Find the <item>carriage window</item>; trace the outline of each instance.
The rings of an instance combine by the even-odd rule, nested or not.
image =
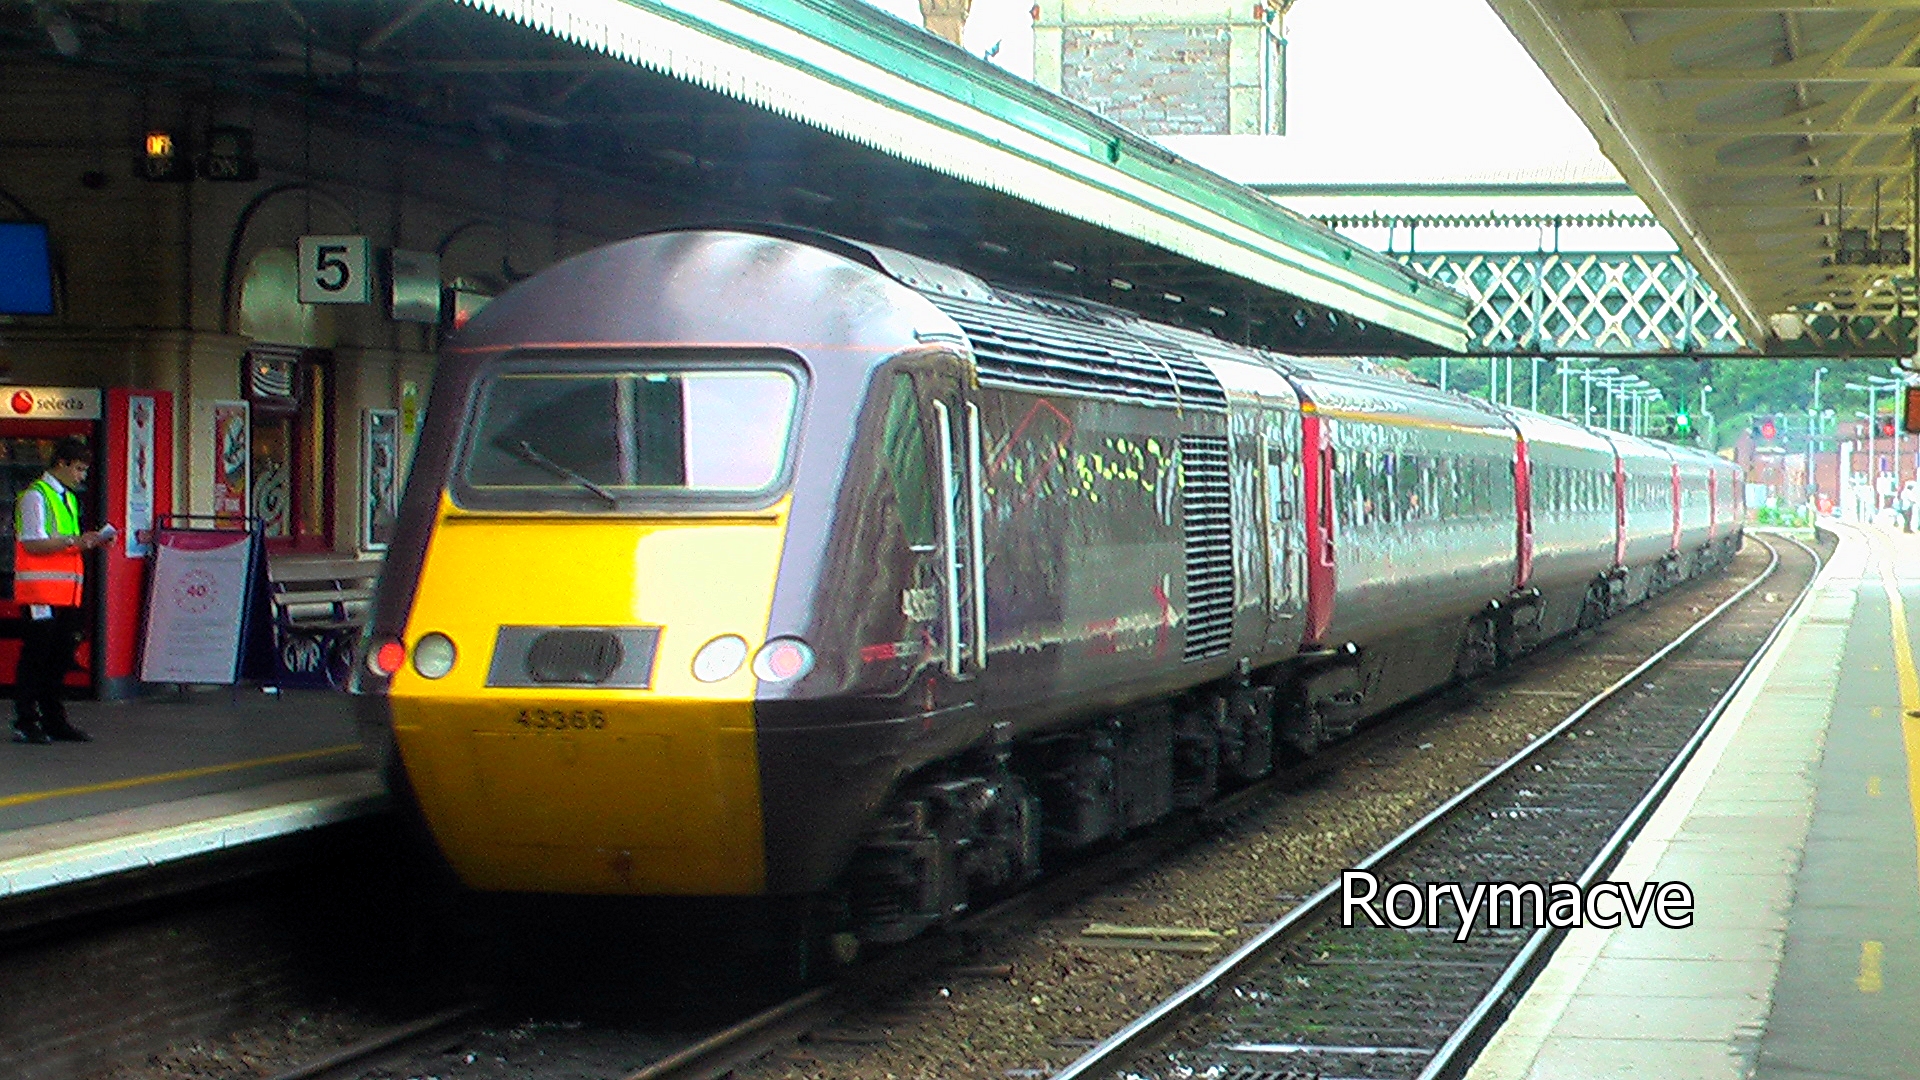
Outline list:
[[[784,473],[799,390],[794,376],[779,369],[547,372],[500,375],[483,386],[461,476],[477,493],[584,493],[610,502],[656,494],[747,495],[769,489]]]

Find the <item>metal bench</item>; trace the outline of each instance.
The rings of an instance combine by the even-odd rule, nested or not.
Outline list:
[[[351,672],[354,647],[371,605],[382,561],[335,557],[281,556],[269,559],[268,575],[274,622],[274,640],[280,680],[287,685],[344,689]]]

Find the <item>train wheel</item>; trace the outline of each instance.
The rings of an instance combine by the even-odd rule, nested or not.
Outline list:
[[[1325,720],[1319,708],[1314,705],[1302,702],[1297,707],[1285,710],[1277,721],[1275,727],[1279,743],[1301,757],[1308,757],[1317,752],[1328,740]]]
[[[964,907],[964,886],[953,857],[953,845],[941,834],[938,810],[932,799],[923,797],[898,799],[861,840],[849,872],[852,920],[862,941],[873,944],[891,944],[906,941],[945,920]]]
[[[1469,622],[1464,632],[1457,656],[1455,671],[1457,678],[1471,679],[1492,671],[1499,666],[1500,653],[1498,628],[1493,617],[1478,617]]]
[[[1577,622],[1578,630],[1592,630],[1608,617],[1610,590],[1605,582],[1596,582],[1590,586],[1584,599]]]
[[[779,976],[794,985],[803,987],[829,981],[858,960],[861,954],[861,942],[850,926],[845,897],[834,895],[801,898],[795,901],[783,925],[784,951]]]
[[[1194,809],[1211,801],[1218,788],[1223,755],[1223,734],[1227,729],[1227,705],[1223,697],[1208,696],[1201,707],[1184,709],[1175,720],[1173,761],[1174,781],[1173,802],[1180,809]]]

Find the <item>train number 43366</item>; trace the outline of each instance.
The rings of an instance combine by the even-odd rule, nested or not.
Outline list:
[[[530,708],[520,710],[515,720],[516,725],[525,729],[543,731],[595,730],[603,729],[608,725],[604,711],[599,709],[552,709]]]

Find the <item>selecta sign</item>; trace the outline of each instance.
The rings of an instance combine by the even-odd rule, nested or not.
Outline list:
[[[16,387],[0,386],[0,418],[95,420],[102,416],[101,391],[96,388]]]

